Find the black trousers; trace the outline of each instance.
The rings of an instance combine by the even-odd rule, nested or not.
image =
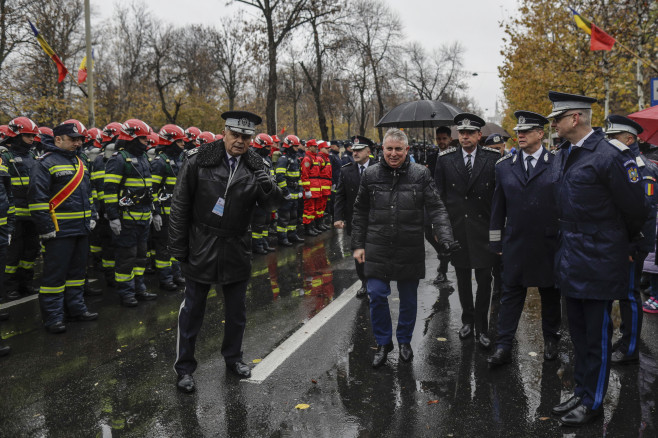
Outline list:
[[[493,283],[493,289],[500,292],[503,286],[502,277],[502,269],[503,271],[502,262],[502,257],[496,254],[496,261],[492,269]]]
[[[471,268],[459,268],[455,267],[460,302],[462,307],[462,324],[473,324],[477,333],[488,333],[488,316],[490,307],[491,295],[491,283],[492,281],[491,268],[480,268],[474,269],[477,286],[475,304],[474,306],[473,299],[471,272]]]
[[[359,263],[359,262],[355,260],[355,264],[356,272],[357,274],[359,279],[365,284],[366,279],[364,269],[365,271],[365,263]]]
[[[647,256],[636,256],[634,262],[630,262],[630,280],[629,285],[628,298],[624,300],[619,300],[621,319],[620,331],[622,335],[616,346],[617,350],[618,349],[626,355],[637,355],[643,320],[642,299],[640,293],[640,278],[642,274],[644,260]]]
[[[520,318],[522,313],[527,293],[527,288],[522,286],[510,286],[504,285],[500,300],[500,305],[498,313],[496,345],[506,349],[511,349]],[[552,287],[539,287],[541,302],[542,328],[544,340],[559,340],[559,330],[561,322],[561,299],[560,292],[556,289]]]
[[[196,340],[202,325],[206,307],[207,297],[211,285],[196,282],[186,277],[185,297],[180,307],[178,322],[177,351],[177,356],[174,368],[178,375],[193,374],[197,367],[197,362],[194,356]],[[222,285],[222,289],[224,297],[224,336],[221,351],[227,365],[240,361],[242,357],[242,343],[246,322],[246,292],[248,280]]]
[[[582,398],[582,403],[593,409],[600,408],[606,393],[610,374],[610,361],[612,350],[611,340],[613,327],[610,315],[613,300],[590,300],[565,297],[566,307],[570,334],[574,349],[574,377],[575,385],[574,394]]]

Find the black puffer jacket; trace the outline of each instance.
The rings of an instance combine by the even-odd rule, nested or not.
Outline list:
[[[425,277],[424,210],[427,210],[430,219],[438,233],[440,243],[452,243],[453,239],[448,214],[440,198],[430,171],[424,166],[409,162],[408,158],[398,170],[388,166],[385,161],[369,166],[362,176],[355,204],[352,225],[352,249],[365,249],[365,277],[389,281],[421,279]]]
[[[242,155],[227,192],[229,172],[224,144],[221,140],[188,151],[176,183],[171,206],[169,240],[171,255],[182,261],[182,269],[187,278],[206,284],[225,284],[248,279],[251,271],[251,235],[249,225],[256,203],[270,211],[276,208],[283,198],[281,190],[271,177],[271,188],[266,194],[257,181],[254,173],[260,169],[269,175],[270,171],[263,159],[251,150]],[[220,197],[225,199],[223,217],[212,212]]]

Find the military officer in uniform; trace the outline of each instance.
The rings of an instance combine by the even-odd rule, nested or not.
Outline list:
[[[491,134],[485,139],[484,145],[489,147],[500,151],[500,155],[503,156],[506,154],[505,145],[505,138],[499,134]]]
[[[496,255],[490,251],[488,235],[491,212],[491,203],[495,186],[495,163],[500,157],[500,151],[478,144],[482,136],[481,129],[485,124],[484,120],[473,114],[463,113],[455,116],[454,121],[459,134],[459,146],[447,149],[440,153],[436,166],[435,177],[436,185],[449,213],[455,239],[460,243],[461,249],[452,254],[451,260],[456,272],[460,302],[462,307],[462,327],[459,332],[460,339],[466,339],[472,336],[475,329],[477,341],[482,348],[488,348],[492,345],[488,335],[488,320],[491,296],[492,268],[496,260]],[[477,286],[476,298],[474,307],[473,299],[471,273],[474,269]]]
[[[515,129],[521,154],[508,155],[498,160],[495,173],[496,185],[493,199],[489,238],[492,251],[503,256],[503,287],[498,315],[496,346],[494,354],[487,359],[492,367],[510,362],[513,339],[523,310],[528,287],[538,287],[541,298],[542,327],[544,342],[544,357],[547,361],[556,359],[561,319],[560,294],[555,288],[553,264],[556,250],[558,225],[554,198],[551,165],[556,156],[543,147],[544,127],[549,121],[541,115],[527,111],[516,111],[514,115],[518,121]]]
[[[352,158],[355,160],[342,166],[338,183],[334,207],[334,227],[338,229],[345,229],[346,235],[351,235],[354,204],[356,199],[362,174],[373,163],[370,158],[371,149],[373,142],[368,137],[356,136],[352,137]],[[366,279],[364,271],[364,264],[355,259],[356,272],[362,283],[361,287],[356,294],[357,298],[367,298],[367,288]]]
[[[41,141],[44,147],[44,154],[38,158],[31,171],[28,195],[29,208],[45,250],[44,255],[43,276],[39,299],[44,324],[49,333],[62,333],[66,331],[65,318],[80,321],[91,321],[97,319],[98,313],[89,312],[83,298],[87,257],[89,250],[88,236],[96,223],[96,213],[94,207],[89,173],[83,162],[77,155],[76,151],[82,144],[84,137],[75,123],[63,123],[53,129],[54,138],[43,134]]]
[[[639,236],[648,214],[644,199],[644,190],[635,157],[626,145],[609,143],[600,129],[593,130],[591,126],[592,104],[596,99],[578,95],[549,91],[549,98],[553,103],[553,112],[548,116],[559,137],[564,139],[551,169],[555,192],[560,228],[560,235],[555,267],[557,285],[565,299],[569,328],[574,350],[574,393],[569,399],[553,408],[553,413],[560,416],[562,425],[579,426],[589,422],[602,413],[602,405],[608,386],[612,348],[612,323],[610,314],[613,300],[628,298],[629,289],[629,243]]]
[[[181,262],[186,281],[185,297],[180,308],[178,323],[177,355],[174,367],[178,377],[177,386],[179,390],[190,393],[196,389],[193,374],[198,364],[194,356],[196,339],[202,325],[208,293],[212,284],[220,284],[223,293],[225,314],[224,337],[221,350],[228,370],[242,379],[250,377],[252,371],[242,360],[242,342],[246,321],[246,291],[251,272],[251,234],[249,222],[257,203],[268,211],[274,210],[283,199],[281,190],[270,173],[269,163],[248,146],[262,118],[246,111],[228,111],[221,115],[226,121],[222,139],[188,151],[175,189],[170,218],[170,252]]]
[[[636,158],[637,165],[645,187],[645,195],[649,208],[649,213],[642,231],[643,237],[631,245],[631,252],[629,290],[626,299],[619,300],[621,319],[620,331],[622,336],[614,345],[611,361],[614,364],[639,362],[639,343],[643,320],[642,301],[640,291],[640,279],[643,268],[644,260],[649,253],[655,251],[656,222],[656,198],[655,187],[658,176],[658,167],[651,161],[641,156],[637,140],[637,135],[643,132],[643,128],[636,122],[626,117],[619,115],[610,115],[606,120],[606,128],[605,132],[610,142],[614,144],[628,147]]]

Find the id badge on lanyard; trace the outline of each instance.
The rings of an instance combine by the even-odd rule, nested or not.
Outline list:
[[[221,217],[223,216],[225,207],[225,200],[227,196],[228,190],[239,165],[239,161],[237,166],[235,166],[235,170],[230,170],[229,176],[224,196],[220,196],[217,201],[212,210],[212,214],[213,213]]]

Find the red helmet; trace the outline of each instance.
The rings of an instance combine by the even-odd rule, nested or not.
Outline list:
[[[324,148],[328,148],[330,147],[328,142],[324,140],[319,140],[318,143],[318,149]]]
[[[79,121],[75,119],[70,119],[65,121],[61,124],[67,124],[71,123],[75,125],[75,130],[80,134],[86,137],[87,135],[87,130],[85,126]]]
[[[7,138],[9,138],[9,129],[8,125],[0,125],[0,143],[1,143]]]
[[[184,133],[187,138],[189,142],[194,142],[201,133],[201,130],[198,128],[193,126],[187,128]]]
[[[225,137],[221,134],[216,134],[215,136],[215,140],[221,140]]]
[[[150,147],[154,147],[160,145],[162,140],[159,135],[153,132],[150,132],[147,136],[148,144]]]
[[[253,147],[260,149],[267,146],[271,147],[273,145],[273,141],[271,137],[267,134],[263,133],[259,133],[254,139],[253,143]]]
[[[203,145],[203,144],[215,141],[215,136],[212,132],[208,131],[203,131],[202,133],[197,136],[196,143],[199,146]]]
[[[130,141],[136,138],[144,136],[148,136],[151,131],[150,127],[145,123],[138,119],[129,119],[122,125],[119,134],[119,139],[122,140]]]
[[[39,136],[38,134],[35,138],[36,141],[41,142],[41,135],[48,135],[52,137],[54,135],[52,129],[48,127],[40,127],[38,128],[39,132]]]
[[[187,139],[185,131],[181,127],[174,124],[168,124],[163,126],[160,130],[158,134],[160,138],[160,145],[170,145],[179,140],[183,140]]]
[[[93,145],[98,148],[102,148],[101,141],[101,133],[100,129],[94,127],[87,130],[87,135],[85,139],[85,142],[89,142],[89,141],[93,140]]]
[[[111,122],[102,129],[101,134],[101,142],[107,142],[111,141],[114,137],[119,135],[122,125],[118,122]]]
[[[300,146],[301,144],[300,140],[297,136],[293,135],[290,135],[286,136],[283,142],[283,146],[284,148],[288,148],[294,146]]]
[[[271,136],[273,142],[278,143],[281,141],[277,135],[275,134]]]
[[[306,147],[314,146],[318,146],[318,141],[315,139],[311,139],[307,141],[306,142]]]
[[[38,126],[32,120],[27,117],[17,117],[9,122],[7,136],[10,137],[15,137],[20,134],[29,134],[38,135],[39,133]]]

